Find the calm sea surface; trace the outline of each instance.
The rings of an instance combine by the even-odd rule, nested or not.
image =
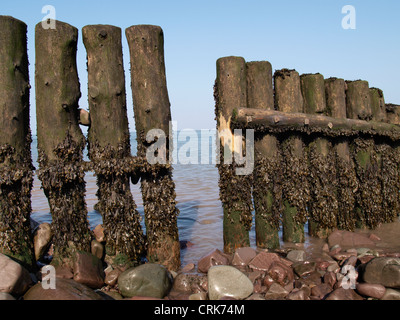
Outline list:
[[[178,224],[180,240],[190,241],[193,245],[181,251],[182,265],[192,262],[196,263],[200,258],[215,248],[223,250],[223,239],[222,230],[223,212],[221,203],[219,199],[218,174],[216,166],[212,163],[213,157],[213,152],[212,140],[206,135],[202,135],[200,131],[188,133],[185,140],[185,133],[179,136],[177,164],[174,165],[173,178],[176,185],[177,202],[180,213],[178,220]],[[51,222],[51,217],[47,200],[41,188],[41,183],[35,175],[32,197],[32,218],[39,222]],[[97,202],[96,191],[97,191],[96,178],[93,173],[89,172],[85,176],[86,183],[86,200],[88,211],[88,218],[91,228],[102,223],[102,218],[100,213],[94,210],[94,206]],[[400,251],[400,221],[380,228],[373,232],[382,238],[380,245],[382,248]],[[316,239],[307,236],[303,246],[310,257],[319,254],[323,241]],[[144,214],[143,205],[139,184],[135,185],[131,184],[131,190],[139,212],[143,218]],[[207,165],[202,161],[200,153],[202,142],[203,146],[210,145]],[[32,154],[34,165],[38,169],[37,158],[37,140],[34,135],[32,146]],[[136,135],[132,132],[131,137],[132,154],[136,155]],[[197,158],[200,164],[180,164],[190,158]],[[251,246],[255,247],[254,223],[250,235]],[[145,231],[144,218],[142,220],[142,226]],[[290,244],[281,243],[282,246],[290,246]],[[198,141],[195,140],[197,133]]]

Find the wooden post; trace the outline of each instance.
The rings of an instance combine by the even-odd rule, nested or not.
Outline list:
[[[219,177],[220,197],[223,207],[224,214],[223,229],[224,251],[228,253],[234,252],[236,248],[250,246],[249,233],[251,227],[252,217],[251,180],[250,176],[242,176],[235,174],[236,162],[229,163],[228,154],[232,155],[234,148],[233,134],[230,127],[232,117],[239,107],[246,107],[247,103],[246,78],[246,65],[245,60],[241,57],[235,57],[234,56],[217,59],[217,76],[214,91],[214,95],[216,103],[216,108],[217,130],[220,135],[220,160],[218,165]]]
[[[400,151],[398,142],[391,142],[380,139],[375,139],[375,151],[380,164],[380,174],[382,198],[382,206],[379,218],[379,222],[384,223],[390,223],[395,221],[400,211],[400,182],[399,159]],[[381,121],[386,122],[387,118],[384,95],[382,90],[375,88],[370,88],[371,99],[371,103],[374,121]]]
[[[274,249],[280,246],[278,231],[280,225],[282,202],[281,178],[282,174],[281,167],[281,158],[278,139],[274,135],[264,134],[256,135],[255,148],[255,164],[253,190],[253,195],[255,211],[255,220],[256,242],[257,247],[262,248]],[[247,104],[250,108],[274,110],[274,100],[272,74],[272,66],[268,61],[246,62],[247,74]]]
[[[283,240],[289,242],[304,242],[304,224],[307,218],[307,207],[310,197],[308,178],[309,173],[306,153],[302,137],[297,134],[290,134],[282,141],[281,146],[283,161],[283,202],[285,207],[283,214]],[[298,72],[294,70],[282,69],[284,70],[277,70],[274,75],[275,89],[275,104],[278,111],[291,113],[304,111],[303,100],[300,84],[300,78]]]
[[[375,147],[374,139],[366,137],[359,137],[353,140],[353,155],[356,166],[356,170],[359,181],[359,188],[356,195],[357,203],[356,207],[357,221],[357,227],[363,228],[367,227],[373,229],[379,224],[379,213],[382,207],[382,203],[379,160],[374,149]],[[346,96],[348,117],[355,119],[372,120],[372,115],[371,98],[368,83],[367,81],[357,80],[359,81],[347,81],[347,87]]]
[[[130,50],[131,74],[133,99],[138,146],[138,153],[139,157],[145,157],[148,149],[154,141],[146,141],[146,136],[151,129],[158,129],[165,133],[164,138],[168,137],[171,118],[171,113],[166,81],[164,54],[164,38],[162,29],[158,26],[144,25],[128,27],[126,33]],[[179,269],[180,263],[180,248],[177,223],[177,218],[179,211],[176,207],[175,185],[172,179],[172,168],[164,164],[159,170],[148,169],[141,177],[141,184],[145,213],[148,244],[148,258],[150,262],[160,263],[173,270]],[[169,148],[168,139],[165,139],[164,150],[167,159]]]
[[[142,229],[140,223],[140,217],[130,189],[130,177],[129,168],[124,167],[126,160],[131,156],[126,101],[125,79],[123,63],[121,36],[121,29],[110,25],[90,25],[82,29],[83,41],[87,51],[89,109],[90,113],[91,124],[88,135],[89,145],[89,157],[93,163],[97,178],[99,205],[103,218],[103,223],[106,240],[106,253],[109,259],[118,261],[129,260],[140,261],[140,256],[144,251],[144,241]]]
[[[352,231],[355,229],[356,219],[354,209],[355,211],[355,193],[358,188],[358,182],[353,161],[351,156],[348,139],[345,137],[337,139],[335,145],[334,144],[336,163],[337,185],[338,213],[337,218],[337,228]],[[343,79],[333,78],[325,79],[326,102],[328,115],[335,118],[342,119],[346,119],[346,84]]]
[[[79,116],[78,102],[81,95],[76,63],[76,58],[78,35],[78,30],[70,25],[56,20],[56,29],[43,29],[42,23],[36,24],[35,35],[36,61],[36,107],[39,160],[40,169],[38,175],[45,193],[48,199],[53,220],[52,225],[54,237],[53,242],[55,246],[54,263],[70,256],[71,251],[75,249],[85,251],[90,251],[90,237],[85,198],[85,191],[84,170],[81,165],[85,143],[85,139],[79,127],[78,120]]]
[[[27,47],[27,27],[25,23],[9,16],[0,16],[0,112],[1,116],[0,137],[0,252],[18,260],[26,266],[31,267],[34,263],[34,258],[30,224],[31,204],[31,193],[33,178],[32,172],[33,168],[30,148],[31,136],[29,121],[29,77]]]
[[[310,177],[310,183],[311,200],[309,204],[309,235],[321,238],[326,238],[337,225],[338,206],[337,193],[337,185],[335,159],[331,143],[327,138],[317,137],[308,144],[308,153]],[[304,108],[305,113],[313,114],[318,113],[327,114],[324,77],[320,74],[304,74],[300,77],[302,93],[304,100]]]

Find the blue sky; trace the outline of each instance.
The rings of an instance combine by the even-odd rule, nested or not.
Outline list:
[[[56,18],[77,27],[81,31],[83,26],[91,24],[111,24],[123,29],[136,24],[154,24],[163,27],[165,38],[165,52],[167,79],[173,120],[178,122],[178,128],[207,129],[215,128],[213,90],[216,71],[216,60],[221,57],[233,55],[245,57],[246,61],[269,60],[274,69],[288,68],[295,69],[300,73],[321,73],[326,78],[334,76],[350,80],[362,79],[369,81],[370,87],[379,87],[384,91],[386,102],[400,104],[399,76],[400,72],[400,18],[400,0],[373,1],[369,0],[297,0],[265,1],[249,0],[245,1],[229,0],[176,1],[158,0],[149,1],[101,0],[71,0],[67,1],[51,0],[40,1],[34,0],[0,1],[0,15],[10,15],[28,24],[28,43],[30,64],[31,92],[31,130],[36,134],[34,80],[34,26],[43,19],[42,6],[53,5],[56,10]],[[87,109],[87,89],[86,54],[80,31],[78,54],[78,71],[81,82],[82,97],[80,101],[81,107]],[[130,129],[134,129],[129,69],[129,50],[123,31],[123,44]],[[356,10],[356,30],[346,30],[342,28],[342,8],[346,5],[352,5]]]

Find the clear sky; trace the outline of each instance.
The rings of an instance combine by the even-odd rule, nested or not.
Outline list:
[[[152,24],[161,26],[164,31],[167,81],[172,111],[172,119],[178,122],[178,128],[207,129],[215,128],[213,90],[216,73],[216,59],[232,55],[245,57],[246,61],[268,60],[275,69],[288,68],[295,69],[300,73],[321,73],[326,78],[334,76],[350,80],[362,79],[369,81],[370,86],[380,88],[384,91],[386,102],[400,104],[399,76],[400,72],[400,1],[396,0],[301,0],[223,0],[179,1],[157,0],[144,1],[112,0],[44,0],[2,0],[0,6],[0,14],[12,16],[25,22],[28,26],[28,39],[31,85],[31,129],[36,135],[34,73],[34,26],[43,19],[42,6],[49,5],[55,6],[57,19],[79,28],[78,66],[82,95],[80,102],[81,107],[87,109],[87,89],[86,54],[81,35],[82,26],[92,24],[111,24],[122,28],[129,119],[131,130],[134,130],[129,68],[129,51],[124,32],[125,28],[137,24]],[[356,29],[342,29],[342,19],[347,15],[341,13],[344,5],[352,5],[356,11]]]

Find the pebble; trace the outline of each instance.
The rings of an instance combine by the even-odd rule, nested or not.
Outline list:
[[[118,286],[122,296],[130,298],[136,296],[143,296],[163,299],[168,293],[172,284],[172,279],[165,267],[157,264],[148,263],[128,269],[121,274],[118,279]]]
[[[395,288],[400,288],[400,258],[384,257],[378,257],[373,259],[366,264],[361,276],[364,282],[376,284],[381,284],[386,287]]]
[[[10,293],[11,294],[20,295],[24,294],[29,287],[32,282],[29,272],[21,265],[5,255],[0,253],[0,292]]]
[[[203,273],[207,273],[209,269],[213,266],[220,265],[228,265],[229,261],[227,257],[220,250],[216,249],[204,257],[199,260],[198,265],[198,271]]]
[[[52,236],[51,225],[48,223],[41,223],[37,228],[34,233],[33,244],[34,242],[34,247],[35,259],[38,260],[42,257],[46,250],[49,246]]]
[[[360,295],[374,298],[379,299],[383,298],[386,292],[386,288],[383,285],[379,284],[359,283],[356,286],[356,290]]]
[[[209,269],[208,274],[208,293],[210,300],[219,300],[220,298],[228,296],[240,300],[244,299],[250,296],[253,292],[253,284],[248,278],[248,277],[234,267],[225,265],[223,266],[214,266]]]
[[[305,261],[306,254],[305,251],[301,250],[292,250],[289,252],[288,253],[286,258],[293,262],[300,262]]]
[[[255,258],[257,254],[256,250],[250,247],[244,247],[242,248],[237,248],[234,254],[232,262],[232,265],[236,265],[245,266],[249,264],[251,260]]]
[[[287,290],[277,283],[273,283],[265,295],[265,299],[268,300],[283,300],[289,293]]]
[[[385,294],[381,299],[382,300],[400,300],[400,291],[395,289],[387,288]]]
[[[26,292],[24,296],[24,300],[102,300],[101,296],[94,291],[88,287],[73,280],[67,279],[57,278],[56,289],[44,289],[41,283],[38,283],[31,288]]]

